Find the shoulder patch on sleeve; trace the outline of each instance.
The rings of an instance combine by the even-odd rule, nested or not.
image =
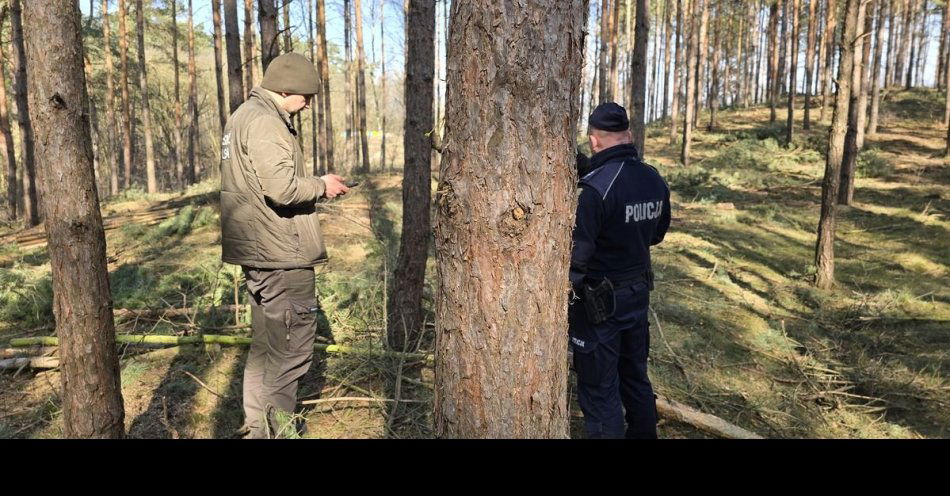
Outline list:
[[[596,190],[603,200],[605,199],[611,188],[627,162],[618,160],[607,163],[583,177],[579,183],[589,186]]]

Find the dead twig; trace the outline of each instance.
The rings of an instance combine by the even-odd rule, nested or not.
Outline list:
[[[182,372],[191,378],[195,381],[206,390],[218,397],[224,399],[224,396],[218,393],[211,388],[203,382],[198,378],[189,372],[183,370]]]

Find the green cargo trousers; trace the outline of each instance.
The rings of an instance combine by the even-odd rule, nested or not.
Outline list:
[[[298,383],[310,368],[314,353],[313,346],[315,337],[317,304],[315,293],[315,277],[313,268],[291,269],[259,269],[243,267],[250,299],[252,318],[252,342],[245,367],[243,386],[243,404],[245,416],[245,428],[249,429],[248,438],[273,437],[293,427],[277,425],[274,418],[277,410],[291,415],[296,407]]]

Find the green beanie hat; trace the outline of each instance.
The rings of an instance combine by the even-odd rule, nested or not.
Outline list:
[[[311,95],[319,92],[319,82],[317,73],[313,64],[305,56],[295,53],[286,53],[275,58],[271,61],[266,70],[260,86],[266,89],[278,93],[305,95]]]

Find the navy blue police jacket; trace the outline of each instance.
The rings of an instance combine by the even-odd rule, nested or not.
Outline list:
[[[644,280],[646,272],[651,268],[650,247],[662,241],[670,225],[671,215],[669,188],[656,169],[638,159],[636,147],[630,143],[603,150],[591,157],[591,171],[580,179],[576,222],[573,234],[573,246],[569,278],[576,289],[585,279],[597,281],[606,277],[614,283],[618,298],[622,297],[618,283],[634,280]],[[574,334],[591,334],[580,329],[577,312],[583,312],[583,303],[576,301],[571,310],[572,341],[577,349],[579,343]]]

